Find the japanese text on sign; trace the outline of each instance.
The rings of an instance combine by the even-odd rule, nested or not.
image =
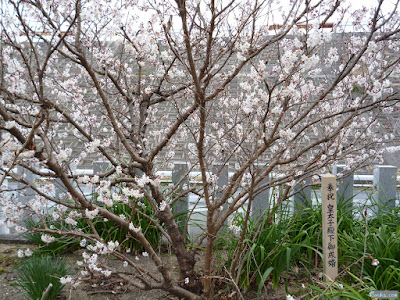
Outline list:
[[[323,244],[324,266],[324,272],[326,280],[334,280],[337,275],[338,264],[337,239],[337,214],[336,191],[336,178],[332,175],[328,174],[322,176],[322,191],[323,199],[322,203],[323,207],[322,211],[323,215],[322,217],[323,221]]]

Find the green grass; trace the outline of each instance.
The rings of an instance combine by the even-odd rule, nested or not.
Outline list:
[[[292,214],[282,206],[272,217],[272,208],[258,221],[250,219],[243,243],[243,250],[238,254],[239,238],[233,238],[232,233],[227,230],[229,237],[221,236],[222,241],[217,245],[225,247],[228,256],[224,263],[225,269],[220,271],[223,275],[236,278],[236,283],[243,292],[253,288],[260,293],[267,282],[271,282],[273,288],[277,288],[284,281],[288,293],[289,279],[292,285],[297,280],[308,279],[307,289],[298,292],[304,295],[304,299],[314,299],[323,293],[326,299],[333,299],[339,295],[347,299],[370,299],[369,294],[371,290],[400,290],[400,208],[387,209],[380,207],[375,203],[368,210],[380,211],[376,216],[365,219],[355,218],[355,214],[363,216],[363,210],[355,208],[347,209],[347,204],[339,205],[338,210],[339,275],[338,283],[328,287],[315,283],[321,281],[318,277],[318,273],[322,271],[322,214],[321,204],[305,207]],[[244,214],[238,214],[234,220],[235,225],[244,226]],[[372,266],[372,259],[376,259],[380,262],[378,266]],[[229,265],[238,257],[238,266]],[[223,273],[226,269],[230,270],[231,274]]]
[[[118,241],[124,249],[129,249],[134,253],[141,253],[144,249],[140,242],[128,234],[128,230],[125,228],[117,226],[113,221],[105,221],[101,218],[97,218],[94,222],[95,227],[101,237],[105,242],[112,241]],[[141,227],[142,230],[147,240],[155,250],[160,248],[161,233],[157,227],[151,223],[149,219],[143,216],[139,212],[134,212],[130,206],[123,203],[115,203],[110,209],[115,215],[123,215],[128,220],[132,217],[132,223],[137,227]],[[143,200],[144,207],[136,206],[136,210],[149,216],[155,218],[154,213],[150,205],[147,200]]]
[[[42,256],[40,257],[32,257],[22,262],[17,268],[17,279],[15,285],[28,299],[36,300],[41,299],[44,292],[51,282],[52,286],[45,300],[56,299],[56,298],[64,287],[60,282],[59,278],[67,275],[68,271],[65,260],[61,259],[55,259],[48,256]]]
[[[127,220],[131,219],[133,224],[137,227],[141,227],[143,232],[147,239],[154,249],[160,249],[161,233],[157,227],[151,223],[149,219],[140,214],[141,213],[154,217],[154,214],[150,205],[145,199],[142,206],[136,206],[135,211],[128,205],[123,203],[116,203],[108,209],[118,216],[124,216]],[[55,235],[57,241],[47,244],[41,240],[41,234],[29,232],[34,228],[40,229],[45,227],[41,222],[35,222],[30,220],[25,223],[28,230],[24,235],[30,242],[40,246],[34,253],[47,254],[55,256],[74,251],[80,248],[80,239],[75,237]],[[129,234],[127,229],[117,225],[111,221],[105,220],[101,217],[97,217],[92,220],[94,227],[99,235],[105,242],[112,241],[118,241],[123,249],[128,249],[133,253],[141,253],[144,247],[134,238]],[[62,221],[53,221],[50,217],[46,219],[47,227],[61,230],[71,226]],[[85,219],[79,219],[76,227],[91,235],[92,231],[88,223]]]
[[[241,291],[255,290],[261,293],[268,282],[272,282],[272,287],[276,288],[284,281],[287,293],[292,282],[307,280],[307,288],[298,290],[299,296],[303,295],[305,299],[312,299],[322,294],[329,300],[341,296],[350,299],[369,299],[370,290],[400,290],[400,208],[386,208],[374,203],[367,210],[380,213],[363,220],[364,208],[348,208],[347,203],[338,202],[338,234],[339,276],[337,284],[326,286],[320,284],[321,280],[318,275],[322,270],[322,206],[317,200],[317,205],[299,208],[295,213],[290,212],[286,204],[276,208],[272,207],[258,220],[249,219],[242,246],[239,243],[239,237],[232,234],[229,229],[225,230],[215,244],[220,265],[219,275],[234,281]],[[104,241],[119,241],[123,249],[130,249],[134,252],[142,251],[140,243],[130,236],[127,230],[101,218],[94,218],[93,224]],[[124,215],[127,219],[132,218],[132,222],[136,227],[140,226],[153,247],[157,248],[160,244],[161,233],[149,220],[126,204],[118,203],[108,209],[119,215]],[[47,248],[53,255],[78,247],[79,240],[60,236],[56,242],[44,246],[38,234],[35,241],[42,246],[42,251]],[[142,213],[153,216],[151,208],[147,201],[143,200],[144,205],[135,207]],[[233,224],[243,227],[245,214],[236,214]],[[85,220],[81,220],[78,226],[85,232],[91,233],[89,227]],[[59,229],[67,224],[49,221],[48,226],[52,225]],[[378,266],[371,265],[372,259],[380,261]],[[232,287],[227,286],[227,290],[233,290]]]
[[[44,228],[44,225],[40,222],[35,222],[31,219],[25,220],[25,225],[28,230],[24,235],[24,236],[29,242],[41,246],[33,251],[34,253],[43,255],[47,255],[58,256],[62,254],[72,252],[80,248],[79,242],[80,243],[79,239],[71,236],[66,236],[54,235],[56,241],[48,244],[44,243],[41,238],[41,234],[39,233],[30,232],[31,229],[35,228],[40,229]],[[53,226],[58,230],[59,230],[67,225],[65,222],[60,222],[54,221],[49,218],[47,220],[48,227]],[[89,232],[89,228],[87,224],[84,220],[79,220],[77,227],[83,230],[83,232]]]

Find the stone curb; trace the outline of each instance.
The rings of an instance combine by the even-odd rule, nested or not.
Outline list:
[[[0,234],[0,243],[5,244],[29,244],[30,242],[25,238],[19,235],[13,234]]]

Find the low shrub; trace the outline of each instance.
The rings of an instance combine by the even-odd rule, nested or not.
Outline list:
[[[272,288],[277,288],[283,279],[287,285],[287,279],[302,279],[306,276],[310,287],[309,294],[315,296],[322,292],[328,299],[353,294],[352,299],[368,299],[370,290],[400,290],[400,209],[379,207],[375,204],[369,207],[369,211],[380,211],[374,216],[368,216],[365,223],[364,208],[354,208],[350,209],[339,205],[338,210],[339,276],[338,283],[327,287],[322,287],[315,284],[319,279],[318,275],[322,270],[322,222],[321,203],[316,205],[304,207],[293,212],[286,208],[270,209],[257,221],[250,218],[243,242],[242,251],[236,251],[239,247],[239,235],[235,236],[228,230],[229,237],[221,237],[226,241],[224,246],[228,253],[222,272],[224,276],[234,278],[238,287],[244,291],[254,287],[260,293],[266,281],[272,281]],[[238,214],[232,223],[238,228],[243,228],[244,222],[244,214]],[[233,261],[238,261],[237,266],[230,266]],[[228,275],[225,270],[231,271]]]
[[[17,277],[15,285],[28,299],[36,300],[41,299],[45,291],[51,283],[52,285],[47,295],[44,299],[49,300],[56,299],[63,288],[59,278],[66,276],[69,273],[64,259],[59,258],[55,259],[48,256],[44,256],[36,257],[34,256],[22,262],[17,268]]]
[[[120,202],[107,209],[131,222],[136,226],[141,228],[147,239],[155,250],[160,247],[161,233],[157,227],[151,223],[149,219],[143,215],[152,217],[154,214],[147,200],[139,200],[137,205],[134,210],[127,204]],[[35,233],[33,229],[44,229],[43,221],[35,222],[31,220],[26,222],[26,226],[29,230],[24,236],[31,242],[40,246],[34,253],[50,254],[55,256],[76,250],[80,248],[80,239],[72,236],[62,236],[54,235],[55,241],[47,244],[42,241],[41,237],[41,233]],[[118,241],[122,248],[134,252],[139,253],[143,251],[143,247],[136,239],[129,235],[127,229],[119,226],[116,226],[114,222],[105,219],[101,217],[95,217],[92,221],[95,229],[99,235],[105,242],[111,241],[115,242]],[[55,229],[66,228],[72,226],[62,221],[57,221],[47,218],[46,221],[47,227]],[[92,231],[86,219],[77,219],[76,227],[85,233],[91,233]]]
[[[24,235],[24,236],[30,243],[41,246],[35,249],[34,253],[43,255],[47,255],[58,256],[65,253],[72,252],[80,248],[80,241],[76,238],[71,236],[67,236],[53,235],[57,239],[51,243],[44,243],[41,238],[41,234],[33,232],[32,229],[43,229],[44,227],[43,222],[36,222],[31,219],[26,221],[25,220],[25,225],[28,230]],[[67,225],[65,222],[60,222],[51,220],[48,218],[46,222],[49,227],[59,229]],[[77,227],[85,232],[88,228],[87,223],[83,220],[79,220]]]

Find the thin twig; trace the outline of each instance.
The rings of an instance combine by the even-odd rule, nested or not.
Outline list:
[[[53,286],[52,282],[51,284],[50,282],[47,288],[46,288],[42,295],[41,300],[45,300],[47,297],[50,291]]]
[[[243,300],[245,300],[243,296],[240,291],[240,289],[236,283],[236,282],[232,277],[231,273],[227,270],[226,266],[224,264],[224,268],[228,275],[229,275],[230,279],[233,284],[235,288],[235,289]]]
[[[338,275],[335,280],[331,281],[326,287],[324,291],[319,295],[317,299],[322,299],[322,297],[334,283],[336,283],[338,278],[345,273],[349,273],[350,268],[354,265],[355,265],[361,261],[363,261],[365,257],[365,255],[364,255],[359,259],[357,260],[341,271]],[[314,299],[316,298],[311,298]]]
[[[117,292],[113,290],[97,290],[93,291],[87,292],[88,295],[98,294],[103,293],[107,293],[118,294],[125,293],[121,291],[122,292]]]
[[[365,229],[364,244],[363,255],[361,263],[361,271],[360,278],[362,281],[363,277],[363,272],[365,259],[364,259],[366,254],[367,248],[367,244],[368,226],[368,222],[367,217],[368,215],[367,208],[366,206],[364,211],[365,225]]]

